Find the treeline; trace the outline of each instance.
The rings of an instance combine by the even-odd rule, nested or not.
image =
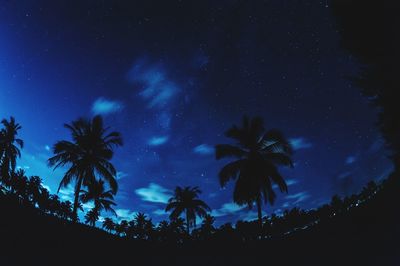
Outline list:
[[[221,144],[216,146],[216,158],[232,157],[237,158],[221,169],[219,176],[221,186],[232,180],[235,184],[233,199],[238,205],[257,206],[258,214],[258,221],[239,221],[235,224],[227,223],[219,227],[214,226],[215,218],[210,215],[211,210],[206,203],[199,199],[201,192],[198,187],[176,187],[174,194],[167,204],[165,211],[170,213],[170,219],[154,224],[151,219],[143,213],[138,213],[133,220],[114,221],[110,216],[101,221],[104,230],[122,237],[143,240],[182,242],[188,239],[202,240],[224,238],[235,238],[243,241],[279,237],[312,227],[320,222],[341,214],[366,202],[382,188],[371,181],[360,194],[344,198],[333,196],[331,203],[314,210],[302,210],[298,208],[287,210],[280,216],[273,214],[268,217],[262,217],[261,206],[267,203],[273,204],[276,197],[272,184],[277,184],[282,192],[287,192],[287,186],[284,179],[277,170],[278,165],[293,166],[291,159],[292,149],[290,143],[285,139],[282,133],[276,130],[264,131],[262,120],[258,118],[249,119],[245,116],[240,127],[234,126],[226,132],[226,136],[235,139],[240,145]],[[49,166],[67,168],[58,190],[74,183],[74,202],[61,200],[57,195],[53,195],[43,186],[41,178],[37,176],[27,177],[23,169],[18,169],[16,161],[21,155],[20,150],[23,146],[23,141],[17,137],[20,126],[13,117],[2,120],[3,127],[0,132],[0,197],[13,200],[21,205],[36,208],[45,215],[55,216],[66,221],[79,222],[78,210],[84,212],[83,204],[91,202],[93,207],[85,210],[84,222],[94,227],[100,218],[101,212],[105,211],[116,215],[114,197],[117,191],[116,170],[110,162],[113,156],[113,148],[122,145],[122,138],[118,132],[108,132],[100,116],[96,116],[92,120],[80,119],[64,126],[71,132],[72,141],[58,141],[53,148],[54,156],[49,159]],[[196,226],[196,218],[202,218],[201,226]]]
[[[238,221],[234,224],[227,223],[217,227],[215,223],[215,218],[208,213],[204,216],[200,225],[189,233],[185,220],[180,217],[162,221],[156,224],[145,213],[137,213],[132,221],[125,220],[117,221],[108,216],[101,223],[101,227],[109,233],[125,238],[141,240],[181,243],[188,240],[207,240],[230,239],[240,241],[249,241],[261,239],[278,238],[303,230],[307,230],[320,223],[344,214],[351,210],[367,203],[385,186],[385,182],[379,185],[372,181],[359,193],[345,198],[334,196],[329,204],[325,204],[317,209],[303,210],[296,208],[286,210],[280,215],[273,214],[269,216],[263,217],[262,230],[261,235],[258,221]],[[24,207],[35,208],[44,215],[50,215],[68,222],[74,222],[72,202],[68,201],[61,201],[57,195],[50,194],[48,190],[42,186],[40,178],[35,175],[29,178],[25,176],[23,170],[18,170],[10,185],[1,184],[0,200],[10,200]],[[93,225],[90,219],[85,218],[85,223]],[[90,209],[86,214],[86,217],[91,213]],[[83,211],[81,204],[79,208]]]

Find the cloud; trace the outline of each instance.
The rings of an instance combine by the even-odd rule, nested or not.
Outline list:
[[[169,137],[167,136],[155,136],[157,137],[152,137],[148,142],[149,145],[152,146],[157,146],[165,144],[168,141]]]
[[[109,114],[114,113],[120,111],[124,108],[123,104],[117,101],[114,101],[103,98],[99,98],[93,103],[92,108],[92,112],[95,114],[100,114],[104,115],[105,114]]]
[[[118,180],[119,180],[123,178],[128,176],[128,174],[124,172],[120,171],[117,171],[116,178]]]
[[[214,153],[214,148],[211,146],[206,144],[203,144],[196,146],[193,151],[198,154],[204,155],[208,155]]]
[[[171,121],[171,114],[168,112],[162,112],[157,116],[158,124],[159,124],[161,128],[166,130],[170,129]]]
[[[68,201],[73,201],[74,199],[74,189],[72,185],[68,185],[68,186],[59,190],[60,198],[65,201],[70,200]]]
[[[159,185],[154,183],[150,183],[148,187],[136,189],[135,192],[138,196],[140,196],[143,201],[145,201],[157,203],[161,203],[166,204],[172,195],[171,191]]]
[[[294,200],[296,200],[292,203],[295,204],[302,202],[311,197],[311,195],[306,191],[302,191],[304,192],[300,192],[292,195],[289,195],[285,197],[287,199]]]
[[[296,179],[290,179],[286,180],[286,182],[287,186],[291,186],[297,184],[299,181]],[[277,189],[279,188],[277,184],[274,184],[273,187],[273,189]]]
[[[238,220],[249,221],[253,221],[257,219],[258,219],[258,213],[255,211],[243,211],[239,216]],[[262,215],[263,217],[267,215],[268,214],[264,211],[262,211]]]
[[[132,211],[128,209],[116,209],[115,211],[117,215],[119,221],[122,220],[129,220],[127,221],[133,220],[137,213]]]
[[[356,161],[356,157],[354,156],[348,156],[345,161],[346,164],[352,164]]]
[[[148,108],[162,108],[168,105],[179,91],[178,86],[168,78],[165,69],[159,65],[147,63],[145,60],[138,60],[134,65],[128,74],[128,78],[130,82],[135,83],[141,84],[143,87],[139,95],[148,102]]]
[[[82,203],[82,206],[83,208],[86,212],[94,208],[94,203],[92,202],[88,202],[86,203]]]
[[[49,145],[45,145],[45,147],[44,147],[46,151],[51,151],[51,149]]]
[[[158,216],[162,216],[169,215],[168,212],[167,212],[163,209],[157,209],[152,212],[152,213]]]
[[[212,209],[211,215],[217,217],[219,217],[234,214],[246,208],[246,206],[240,206],[232,202],[228,203],[226,203],[221,206],[221,208],[213,210]]]
[[[353,173],[349,171],[345,171],[347,172],[344,172],[340,174],[339,174],[337,178],[340,179],[342,179],[350,177],[352,174]]]
[[[41,183],[41,186],[46,189],[50,192],[51,192],[51,188],[43,183]]]
[[[312,143],[311,143],[304,138],[303,137],[299,137],[297,138],[293,138],[289,139],[289,141],[291,144],[294,150],[307,149],[312,147],[313,146]]]

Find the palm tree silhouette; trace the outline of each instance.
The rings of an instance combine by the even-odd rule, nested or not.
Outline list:
[[[234,202],[240,205],[248,205],[250,209],[255,202],[257,206],[259,226],[262,227],[262,202],[267,203],[267,202],[274,203],[276,195],[273,189],[273,183],[277,184],[281,192],[287,192],[287,186],[285,181],[279,172],[277,166],[281,165],[293,167],[291,158],[292,150],[291,144],[286,140],[281,132],[275,129],[265,132],[262,119],[260,117],[256,117],[251,120],[245,115],[241,127],[233,126],[225,132],[226,136],[237,141],[237,146],[226,144],[216,145],[216,159],[227,158],[233,157],[238,159],[224,166],[219,173],[219,179],[221,187],[225,187],[228,181],[232,180],[236,180],[233,196]]]
[[[104,181],[102,180],[92,180],[88,185],[88,190],[81,190],[80,200],[84,203],[86,203],[93,200],[96,211],[100,214],[102,210],[109,211],[116,215],[115,210],[110,206],[114,206],[117,204],[114,202],[113,191],[111,190],[105,190]]]
[[[102,226],[102,228],[106,230],[110,233],[111,233],[111,231],[115,230],[115,224],[111,218],[108,217],[104,219]]]
[[[60,202],[59,209],[59,215],[64,219],[71,219],[73,218],[72,213],[72,203],[68,200],[64,202]]]
[[[87,120],[82,118],[72,122],[71,124],[64,124],[65,127],[70,130],[72,137],[72,142],[64,140],[56,143],[53,148],[55,156],[48,160],[50,166],[56,168],[68,165],[70,166],[59,185],[58,191],[75,180],[75,191],[73,211],[73,215],[76,220],[80,192],[82,186],[86,186],[95,179],[97,175],[107,181],[114,195],[118,188],[116,178],[116,169],[110,161],[113,156],[113,148],[122,145],[122,139],[120,133],[116,132],[108,132],[108,128],[104,128],[103,124],[103,120],[101,116],[96,116],[91,120]]]
[[[19,148],[23,148],[24,143],[22,139],[17,138],[18,132],[22,127],[16,122],[14,117],[10,117],[10,120],[3,119],[1,122],[4,127],[0,132],[0,152],[1,172],[2,182],[7,186],[12,173],[14,173],[16,168],[16,159],[22,155]]]
[[[35,207],[38,202],[43,189],[44,189],[42,186],[42,181],[40,177],[36,176],[31,176],[29,179],[28,183],[28,187],[27,187],[31,202]]]
[[[99,212],[95,209],[97,208],[94,208],[87,212],[87,214],[85,216],[85,223],[90,225],[90,226],[94,227],[96,222],[99,218]]]
[[[170,217],[172,219],[177,219],[184,211],[186,218],[186,229],[188,234],[190,234],[190,227],[196,225],[196,216],[204,217],[210,209],[208,205],[197,197],[201,192],[198,187],[186,187],[182,188],[178,186],[175,190],[174,196],[170,198],[167,205],[165,210],[168,211],[172,210]]]
[[[121,220],[120,223],[115,225],[115,230],[118,236],[121,236],[121,234],[125,234],[123,235],[127,236],[127,231],[129,227],[129,224],[127,220]]]
[[[202,224],[201,227],[201,234],[206,238],[210,237],[213,233],[214,233],[215,229],[214,225],[213,225],[215,221],[215,217],[209,214],[206,214],[203,218]]]

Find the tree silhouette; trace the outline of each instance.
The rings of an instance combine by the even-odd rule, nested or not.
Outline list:
[[[175,190],[174,196],[170,198],[166,207],[167,212],[172,210],[170,217],[171,219],[175,219],[179,217],[183,213],[185,213],[186,219],[186,226],[187,232],[189,235],[191,226],[195,226],[196,222],[196,216],[204,217],[210,209],[208,205],[197,197],[201,192],[198,187],[186,187],[182,188],[178,186]]]
[[[115,224],[111,218],[107,217],[108,218],[105,218],[103,222],[102,227],[104,229],[110,233],[114,230],[115,230]]]
[[[99,218],[99,213],[97,209],[96,208],[92,208],[90,211],[89,210],[85,216],[85,223],[90,225],[94,227],[96,222]]]
[[[164,220],[160,222],[159,223],[156,228],[157,235],[157,239],[160,241],[166,241],[171,238],[170,235],[170,226],[168,222]]]
[[[355,57],[362,66],[356,76],[351,77],[356,86],[360,87],[363,93],[367,96],[371,103],[378,107],[379,116],[379,125],[387,146],[392,152],[392,157],[394,161],[396,169],[400,169],[400,124],[398,121],[398,115],[400,112],[400,106],[398,103],[398,63],[400,60],[400,54],[397,49],[400,45],[400,40],[397,27],[394,25],[400,25],[400,18],[398,15],[398,2],[390,0],[373,1],[355,0],[350,1],[332,0],[332,10],[337,22],[337,29],[341,37],[341,44],[346,49]]]
[[[60,202],[59,206],[59,210],[58,212],[60,217],[64,219],[73,219],[73,215],[72,211],[73,207],[71,202],[68,200],[64,202]]]
[[[203,218],[203,220],[201,226],[201,233],[202,237],[207,238],[208,238],[214,233],[215,229],[214,225],[213,225],[215,221],[215,217],[209,214],[206,214]]]
[[[115,230],[118,236],[121,236],[121,234],[125,234],[123,235],[127,236],[127,231],[129,227],[129,225],[128,221],[124,220],[121,220],[120,223],[115,225]]]
[[[16,166],[16,159],[21,156],[20,147],[22,150],[24,143],[22,139],[17,138],[18,132],[22,127],[16,122],[14,117],[10,117],[10,120],[3,119],[1,122],[4,127],[0,132],[0,167],[1,181],[7,186],[13,172],[15,172]]]
[[[112,190],[105,190],[104,181],[102,180],[92,180],[88,185],[88,190],[81,190],[81,193],[80,198],[83,203],[86,203],[90,201],[93,201],[96,211],[100,214],[102,210],[108,211],[111,212],[116,215],[115,210],[111,207],[116,205],[114,201],[113,202],[114,199]]]
[[[270,130],[264,133],[264,128],[262,118],[256,117],[250,120],[248,117],[244,116],[241,128],[235,125],[226,131],[225,135],[237,141],[237,146],[226,144],[216,145],[216,159],[228,158],[233,157],[238,159],[224,166],[219,173],[220,186],[224,187],[229,180],[236,180],[233,196],[234,202],[240,205],[248,205],[250,209],[255,202],[257,206],[259,224],[262,228],[262,202],[267,203],[267,202],[274,203],[276,195],[273,189],[273,183],[277,184],[281,192],[287,192],[287,186],[285,181],[279,172],[277,166],[281,165],[293,167],[291,158],[292,150],[291,144],[286,140],[281,132],[277,130]]]
[[[36,176],[32,176],[29,178],[27,190],[30,196],[30,201],[35,207],[39,200],[43,189],[44,189],[42,186],[42,181],[40,177]]]
[[[153,225],[150,218],[149,220],[146,215],[140,212],[135,215],[132,225],[133,233],[133,234],[135,238],[143,240],[145,239],[149,239],[151,237],[153,229]]]
[[[80,192],[82,186],[87,186],[96,179],[96,174],[108,182],[114,195],[117,190],[116,171],[114,166],[110,161],[113,156],[113,148],[122,145],[122,139],[119,132],[108,132],[108,128],[104,128],[103,124],[103,120],[101,116],[96,116],[91,120],[87,120],[82,118],[72,122],[71,124],[65,124],[65,127],[70,130],[72,137],[72,142],[64,140],[56,143],[53,148],[54,156],[48,160],[50,166],[56,168],[68,165],[69,169],[65,174],[59,186],[58,191],[75,180],[75,191],[73,211],[73,216],[77,218],[77,212]]]

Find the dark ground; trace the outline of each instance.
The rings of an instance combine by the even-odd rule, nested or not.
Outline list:
[[[40,214],[34,209],[29,209],[4,201],[0,201],[0,211],[2,215],[0,222],[1,246],[0,250],[1,260],[0,265],[129,265],[294,265],[400,265],[400,217],[397,197],[400,191],[399,178],[393,178],[392,184],[382,191],[369,203],[342,215],[320,223],[311,229],[300,231],[284,238],[242,243],[229,239],[201,242],[188,242],[183,245],[145,242],[123,239],[83,225],[75,224]]]

